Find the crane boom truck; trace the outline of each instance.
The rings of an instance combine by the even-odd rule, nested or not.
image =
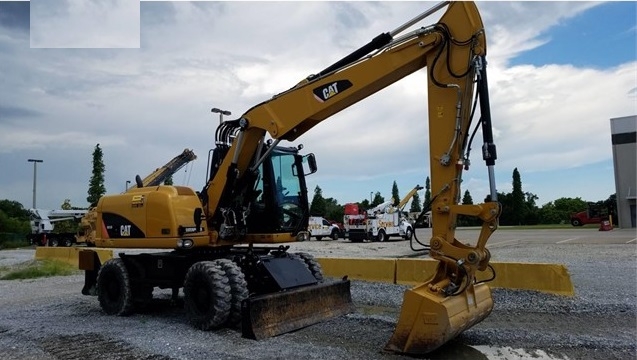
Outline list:
[[[88,211],[79,209],[75,210],[69,209],[68,210],[62,209],[53,210],[37,209],[29,209],[30,217],[31,232],[27,237],[30,244],[40,246],[70,246],[74,244],[76,240],[76,232],[65,232],[57,233],[53,232],[55,226],[55,222],[70,220],[78,221],[86,215]]]
[[[327,118],[424,67],[428,68],[428,99],[433,221],[430,255],[439,262],[436,273],[424,283],[406,291],[395,331],[385,348],[389,352],[419,354],[432,351],[466,329],[483,320],[492,311],[493,303],[488,284],[476,282],[476,272],[488,269],[490,257],[486,242],[497,226],[500,206],[496,201],[494,167],[496,155],[492,136],[486,72],[486,38],[479,12],[474,2],[442,2],[391,32],[384,33],[322,71],[307,77],[288,90],[252,107],[237,119],[224,122],[217,127],[215,146],[210,165],[210,176],[199,196],[191,188],[180,186],[136,188],[125,194],[101,197],[97,206],[96,245],[101,247],[167,249],[163,252],[128,254],[124,252],[102,264],[92,248],[80,252],[79,265],[85,272],[84,294],[96,294],[102,309],[107,314],[128,315],[151,296],[154,287],[172,289],[175,297],[182,286],[186,316],[194,327],[207,330],[240,323],[243,336],[258,339],[288,332],[353,310],[349,279],[324,279],[319,263],[308,253],[290,253],[284,243],[307,239],[309,209],[305,177],[317,170],[314,154],[299,155],[301,147],[278,146],[283,140],[292,142]],[[478,102],[481,116],[475,127],[481,126],[484,143],[482,150],[491,184],[491,202],[474,205],[459,205],[462,170],[468,166],[469,135],[474,106]],[[483,220],[482,230],[474,246],[455,240],[454,225],[458,214],[475,216]],[[445,7],[445,12],[437,23],[400,34],[419,21]]]

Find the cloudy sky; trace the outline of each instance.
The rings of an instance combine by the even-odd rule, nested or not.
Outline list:
[[[120,193],[137,173],[143,177],[185,149],[192,148],[199,158],[173,176],[175,182],[200,190],[204,184],[207,158],[220,117],[209,110],[215,106],[232,112],[232,120],[252,107],[333,63],[381,33],[391,31],[436,3],[430,2],[188,2],[113,0],[33,0],[29,1],[0,1],[0,198],[18,201],[28,208],[32,205],[33,165],[27,159],[43,159],[37,168],[37,208],[58,208],[66,198],[75,206],[85,206],[94,148],[98,142],[104,153],[107,193]],[[563,197],[578,197],[590,201],[602,200],[615,192],[609,119],[637,114],[636,2],[568,2],[477,2],[487,32],[491,107],[499,158],[495,165],[498,191],[511,192],[511,173],[516,166],[522,175],[523,190],[539,195],[538,205]],[[412,75],[324,121],[295,142],[316,155],[320,171],[309,178],[310,198],[316,185],[340,203],[360,201],[376,190],[389,199],[393,181],[397,182],[402,196],[429,175],[427,120],[426,75],[424,70]],[[477,202],[488,193],[487,172],[478,150],[473,152],[471,169],[465,173],[462,190],[468,189]],[[419,25],[436,22],[439,13]]]

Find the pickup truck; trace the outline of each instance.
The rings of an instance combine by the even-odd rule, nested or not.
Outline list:
[[[338,225],[330,223],[329,221],[322,217],[310,217],[308,226],[308,230],[310,233],[310,239],[313,237],[320,241],[324,237],[328,237],[334,240],[338,240],[341,234],[341,231]]]

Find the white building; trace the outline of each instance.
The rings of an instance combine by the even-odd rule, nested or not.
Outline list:
[[[617,219],[613,221],[621,228],[636,228],[637,170],[637,143],[636,139],[637,129],[637,115],[624,117],[614,118],[610,119],[612,147],[614,168],[617,203]]]

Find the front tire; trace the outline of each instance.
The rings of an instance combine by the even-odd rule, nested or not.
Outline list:
[[[209,330],[220,327],[228,320],[231,306],[231,291],[228,279],[218,263],[210,261],[200,261],[191,266],[186,275],[184,283],[184,293],[185,307],[187,318],[193,326],[202,330]]]
[[[133,299],[128,272],[122,259],[120,258],[114,258],[105,262],[100,269],[97,278],[97,287],[98,299],[101,307],[104,312],[109,315],[127,316],[133,312]]]
[[[581,221],[578,219],[572,219],[571,222],[572,225],[575,226],[581,226],[583,225]]]
[[[244,274],[239,266],[231,260],[227,259],[220,259],[216,261],[224,272],[227,277],[230,288],[231,299],[230,302],[230,309],[227,322],[229,326],[235,326],[241,323],[241,309],[242,301],[249,297],[248,286]]]
[[[411,240],[413,236],[413,231],[411,227],[408,227],[405,232],[405,237],[403,237],[407,240]]]
[[[379,242],[385,242],[383,241],[387,240],[387,236],[384,230],[379,230],[377,238]]]
[[[334,240],[338,240],[339,238],[339,231],[335,229],[333,229],[331,235],[331,239]]]

